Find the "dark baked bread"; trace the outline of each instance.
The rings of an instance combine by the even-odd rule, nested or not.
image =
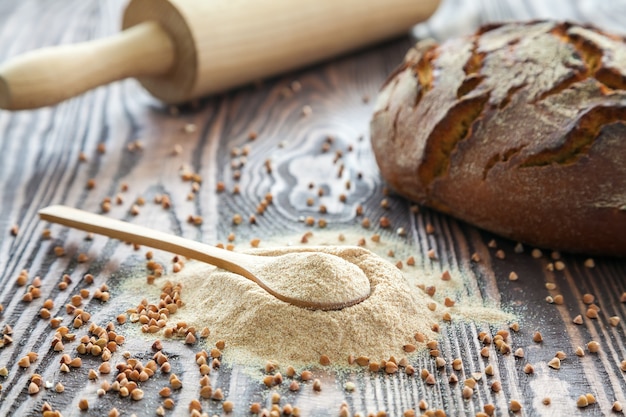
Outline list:
[[[422,41],[409,51],[404,62],[387,80],[380,93],[371,125],[372,146],[383,177],[400,194],[492,232],[529,244],[558,250],[626,256],[626,45],[624,39],[590,27],[544,21],[495,25],[482,28],[472,36],[451,40],[439,45],[431,41]]]

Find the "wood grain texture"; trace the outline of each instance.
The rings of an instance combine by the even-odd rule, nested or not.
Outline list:
[[[269,409],[272,391],[282,394],[281,403],[300,407],[304,416],[338,415],[341,402],[345,400],[352,415],[383,411],[395,416],[425,400],[429,409],[444,409],[448,415],[474,415],[489,403],[496,405],[496,415],[507,415],[510,400],[520,400],[524,409],[515,415],[610,415],[613,400],[626,404],[626,378],[619,365],[626,356],[624,330],[625,308],[619,297],[625,289],[626,261],[617,259],[595,259],[595,268],[584,267],[585,257],[561,255],[566,269],[550,271],[551,254],[545,250],[540,258],[531,257],[531,247],[517,254],[514,244],[429,210],[413,211],[409,203],[394,195],[385,196],[368,141],[368,125],[374,98],[381,83],[401,59],[412,41],[400,39],[297,73],[207,99],[180,109],[176,117],[132,81],[111,84],[52,108],[16,113],[0,112],[0,305],[0,327],[13,326],[13,343],[0,348],[0,367],[8,367],[8,377],[0,377],[0,415],[39,415],[45,401],[66,415],[105,415],[114,406],[124,415],[153,415],[161,402],[157,391],[167,384],[167,376],[158,372],[142,385],[146,398],[137,402],[110,392],[99,398],[95,392],[103,380],[113,381],[116,371],[89,382],[86,374],[102,360],[82,355],[83,366],[63,375],[59,370],[60,354],[50,348],[53,335],[48,322],[37,315],[46,298],[54,301],[53,315],[72,322],[64,307],[81,288],[91,290],[83,304],[93,323],[104,325],[144,298],[157,299],[160,282],[140,292],[126,291],[125,283],[133,277],[146,275],[144,252],[122,243],[53,225],[51,240],[40,239],[46,224],[37,220],[37,209],[52,204],[65,204],[100,213],[103,198],[112,197],[110,216],[209,243],[227,242],[228,233],[235,232],[237,247],[247,248],[249,239],[259,237],[263,242],[322,230],[302,223],[307,216],[328,221],[327,231],[366,237],[368,247],[377,248],[369,239],[375,232],[396,251],[395,260],[416,259],[415,267],[404,266],[408,279],[435,284],[446,269],[460,282],[458,297],[500,307],[514,315],[521,328],[509,336],[512,349],[524,348],[524,358],[500,354],[492,343],[489,358],[481,358],[478,333],[485,330],[493,335],[504,326],[490,325],[479,317],[474,321],[455,320],[441,326],[440,351],[447,364],[440,370],[426,351],[410,358],[416,370],[427,369],[437,377],[434,385],[427,384],[417,375],[385,375],[353,370],[340,374],[315,369],[314,375],[322,381],[322,393],[314,392],[310,383],[303,383],[300,393],[289,392],[287,383],[269,390],[237,363],[225,363],[211,374],[211,386],[221,388],[235,405],[233,415],[248,415],[249,403],[257,401]],[[66,0],[50,3],[28,0],[0,3],[0,60],[46,45],[84,41],[116,33],[124,3]],[[203,347],[161,338],[175,373],[183,380],[184,388],[172,394],[177,407],[165,415],[188,415],[188,403],[198,396],[200,375],[192,356]],[[443,4],[452,20],[472,26],[485,19],[533,16],[548,7],[541,1],[499,2],[475,0],[470,16],[449,12],[454,2]],[[562,13],[614,27],[620,24],[622,2],[604,2],[596,8],[583,1],[558,7]],[[127,341],[120,347],[145,362],[153,356],[152,338],[139,334],[134,324],[116,326]],[[41,276],[41,297],[27,303],[21,300],[27,288],[14,284],[22,268],[29,271],[29,282]],[[48,388],[29,396],[29,378],[34,372],[67,388],[60,395]],[[193,200],[187,200],[192,184],[181,180],[181,167],[203,177]],[[599,310],[598,319],[586,319],[582,294],[594,293]],[[445,36],[447,20],[439,16],[417,32]],[[470,399],[462,398],[462,381],[476,372],[483,374]],[[252,226],[246,220],[269,191],[274,201]],[[105,304],[93,298],[93,291],[105,283],[111,288],[112,298]],[[30,350],[40,355],[30,369],[20,369],[16,362]],[[598,402],[582,410],[576,407],[577,397],[591,392]],[[567,356],[559,370],[549,368],[546,363],[561,349]],[[221,402],[202,400],[203,412],[221,415]],[[364,230],[355,212],[360,204],[373,227]],[[152,201],[156,195],[168,195],[172,205],[167,211]],[[230,156],[233,148],[251,147],[246,161]],[[139,195],[147,201],[135,217],[130,210]],[[73,279],[64,292],[57,288],[64,273]],[[89,400],[90,410],[81,413],[76,405],[81,397]],[[170,266],[171,254],[155,252],[158,261]],[[595,355],[584,346],[593,339],[602,347]],[[67,343],[64,352],[77,357],[77,342]],[[548,304],[544,298],[561,294],[564,304]],[[200,227],[187,222],[189,214],[204,218]],[[502,391],[494,394],[489,385],[494,380],[502,381]],[[237,227],[232,225],[233,214],[241,214],[245,221]],[[390,219],[392,228],[378,227],[382,215]],[[58,258],[53,251],[57,244],[65,248],[66,255]],[[544,335],[542,344],[531,341],[537,329]],[[454,358],[462,359],[462,371],[451,369]],[[329,135],[334,139],[327,153],[321,150]],[[534,366],[534,374],[528,375],[522,370],[527,362]],[[349,380],[357,386],[352,394],[343,388]],[[574,355],[577,345],[586,349],[584,358]],[[111,359],[112,365],[124,360],[119,351]],[[454,372],[461,382],[449,385],[448,378]],[[577,314],[583,314],[583,325],[571,323]],[[87,253],[89,261],[78,263],[78,253]],[[225,182],[226,192],[215,192],[219,181]],[[81,278],[87,273],[94,274],[93,285]],[[613,315],[622,319],[615,327],[608,323]],[[75,330],[79,337],[87,333],[87,325]],[[489,364],[494,368],[494,376],[483,375]],[[13,224],[20,225],[17,237],[10,234]],[[508,279],[511,270],[519,275],[517,282]],[[241,180],[233,180],[235,169],[241,169]],[[406,237],[396,235],[398,227],[406,229]],[[327,206],[327,214],[319,214],[319,204]],[[93,190],[85,187],[90,179],[96,180]],[[470,261],[473,253],[480,255],[481,262]],[[504,260],[495,255],[499,248],[505,253]],[[549,407],[541,403],[546,396],[552,400]],[[545,283],[555,283],[555,290],[546,289]],[[427,257],[432,248],[438,260]],[[390,208],[380,207],[385,197]],[[231,193],[237,183],[241,193]],[[494,238],[497,249],[487,245]],[[293,90],[294,79],[302,88]],[[88,161],[79,162],[81,151]],[[343,155],[333,162],[339,149]]]

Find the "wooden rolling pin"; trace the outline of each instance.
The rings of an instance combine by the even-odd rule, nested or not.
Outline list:
[[[41,49],[20,56],[0,66],[0,108],[17,110],[51,105],[100,85],[128,77],[136,77],[149,92],[164,102],[175,104],[257,80],[331,57],[379,41],[408,32],[411,26],[429,17],[438,6],[440,0],[131,0],[124,13],[122,32],[110,38],[72,45]]]

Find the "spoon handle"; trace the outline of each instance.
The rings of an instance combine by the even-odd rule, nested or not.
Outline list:
[[[74,228],[107,236],[113,238],[171,252],[211,264],[242,276],[254,282],[267,292],[280,300],[293,305],[314,310],[336,310],[359,303],[368,296],[340,303],[325,303],[290,297],[275,291],[253,273],[254,268],[267,260],[262,257],[233,252],[167,233],[100,215],[61,205],[54,205],[39,210],[40,219]]]
[[[218,267],[243,276],[266,288],[252,273],[240,265],[249,261],[246,255],[222,249],[199,242],[131,223],[88,212],[82,210],[60,205],[54,205],[39,210],[40,219],[47,221],[129,242],[167,251],[201,261],[209,263]]]

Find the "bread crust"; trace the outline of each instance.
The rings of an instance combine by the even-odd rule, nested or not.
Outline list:
[[[440,45],[423,40],[408,52],[402,65],[390,76],[381,89],[371,124],[371,139],[374,153],[382,175],[392,188],[408,198],[500,235],[535,246],[570,252],[626,256],[626,44],[624,38],[566,22],[537,21],[496,25],[481,28],[472,36],[450,40]]]

